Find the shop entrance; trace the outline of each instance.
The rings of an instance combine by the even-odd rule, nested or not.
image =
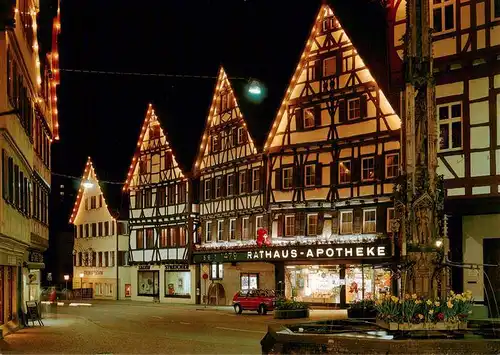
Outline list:
[[[489,307],[489,313],[491,318],[497,318],[500,316],[498,313],[494,303],[495,298],[492,296],[495,296],[498,302],[500,299],[500,273],[498,272],[496,267],[484,267],[486,275],[483,276],[484,292],[485,293],[484,298],[485,301],[489,300],[491,307]],[[498,264],[498,260],[500,260],[500,239],[485,238],[483,241],[483,246],[484,264]],[[491,283],[491,288],[489,284],[488,278]],[[488,302],[484,303],[488,306]]]
[[[222,284],[218,283],[219,282],[214,282],[209,286],[208,293],[208,301],[209,305],[218,305],[225,304],[226,302],[225,290]]]

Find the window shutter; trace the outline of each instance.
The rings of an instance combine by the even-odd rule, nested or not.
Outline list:
[[[361,95],[360,98],[360,116],[361,118],[365,118],[367,115],[367,100],[366,95]]]
[[[284,235],[284,216],[285,215],[281,214],[279,216],[278,214],[277,225],[277,236],[279,237],[283,237]]]
[[[304,128],[303,114],[303,110],[301,108],[297,108],[294,112],[295,114],[296,130],[298,131],[302,131]]]
[[[322,78],[322,61],[320,60],[316,60],[314,64],[314,80],[321,80]]]
[[[200,183],[199,190],[200,192],[199,201],[202,202],[204,201],[205,193],[205,180],[201,180],[200,178]]]
[[[324,212],[320,212],[318,213],[317,222],[317,233],[315,233],[319,236],[322,236],[323,232],[324,222]]]
[[[316,183],[315,181],[316,186],[320,187],[322,184],[322,178],[323,164],[321,163],[316,163],[315,168],[315,175]]]
[[[243,143],[247,143],[248,141],[248,133],[246,128],[243,128]]]
[[[375,179],[378,180],[383,180],[385,177],[385,172],[384,155],[376,155],[374,161],[374,165],[375,163],[374,169]]]
[[[253,215],[249,216],[249,225],[248,236],[249,240],[254,240],[256,239],[255,226],[255,217],[256,216]]]
[[[342,99],[343,100],[339,100],[339,122],[343,122],[347,121],[347,115],[346,104],[346,100]]]
[[[211,223],[211,232],[210,230],[211,236],[211,241],[217,241],[217,220],[212,220]]]
[[[234,195],[240,194],[239,193],[239,177],[240,173],[238,170],[234,175]]]
[[[330,163],[330,185],[334,186],[338,185],[338,166],[337,161],[335,161]]]
[[[304,222],[303,220],[305,216],[304,213],[300,212],[296,212],[298,213],[295,213],[295,224],[294,231],[295,236],[301,236],[305,235],[304,230],[306,228],[303,228],[305,223]]]
[[[339,233],[339,211],[337,210],[333,211],[332,210],[331,231],[333,235],[338,235]]]
[[[241,240],[242,236],[241,230],[242,226],[242,221],[241,217],[239,217],[236,219],[235,228],[235,239],[240,240]]]
[[[246,179],[247,179],[246,184],[246,193],[251,193],[252,191],[252,170],[251,168],[246,171],[247,176]]]
[[[227,190],[226,192],[227,184],[227,175],[222,175],[221,180],[221,197],[223,197],[227,196]]]
[[[321,107],[320,105],[316,105],[315,107],[314,105],[314,111],[315,125],[316,127],[320,127],[322,123],[321,112]]]
[[[229,219],[225,219],[223,223],[223,240],[226,241],[230,240],[229,231]]]
[[[361,181],[361,160],[358,156],[358,158],[352,159],[351,174],[351,182],[357,182]]]
[[[282,173],[281,168],[279,168],[274,171],[275,183],[275,190],[282,190]]]
[[[211,189],[211,196],[210,196],[213,200],[215,197],[215,178],[211,178],[213,179],[210,179]]]
[[[361,234],[363,230],[362,228],[363,222],[363,210],[361,209],[354,209],[353,214],[353,234]]]
[[[8,161],[6,152],[3,148],[2,151],[2,194],[5,199],[8,199],[8,166],[7,161]]]
[[[233,126],[232,131],[233,146],[237,146],[238,144],[238,128]]]
[[[386,235],[388,234],[387,229],[387,214],[388,208],[386,208],[391,206],[383,205],[378,205],[376,209],[376,232],[379,233]]]

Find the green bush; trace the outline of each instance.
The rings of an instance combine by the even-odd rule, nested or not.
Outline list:
[[[278,299],[277,298],[275,309],[278,310],[297,310],[308,309],[310,308],[309,304],[303,302],[299,302],[294,300],[282,298]]]

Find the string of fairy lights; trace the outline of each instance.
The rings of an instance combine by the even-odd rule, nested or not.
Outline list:
[[[71,175],[54,172],[51,172],[52,175],[74,180],[81,181],[83,177],[79,176]],[[110,184],[119,185],[123,185],[126,183],[123,181],[119,181],[103,180],[99,180],[99,183]]]

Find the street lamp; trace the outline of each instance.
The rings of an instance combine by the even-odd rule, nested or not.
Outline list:
[[[83,281],[84,273],[80,273],[79,275],[81,280],[80,288],[81,300],[83,299]]]
[[[64,275],[65,284],[66,292],[66,301],[68,298],[68,283],[70,276],[68,275]]]

